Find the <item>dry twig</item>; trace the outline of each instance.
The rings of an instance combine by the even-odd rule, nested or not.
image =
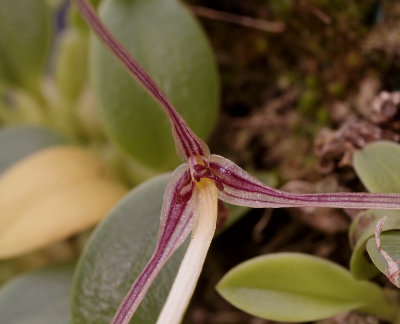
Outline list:
[[[192,12],[198,16],[202,17],[234,24],[250,28],[256,29],[267,32],[276,33],[282,33],[285,29],[285,24],[282,22],[272,22],[264,20],[234,14],[215,10],[203,7],[197,6],[192,6],[191,8]]]

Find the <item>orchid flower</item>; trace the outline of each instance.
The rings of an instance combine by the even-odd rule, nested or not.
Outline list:
[[[301,207],[305,206],[320,207],[366,209],[400,209],[400,195],[392,194],[346,193],[298,194],[283,192],[263,184],[231,161],[221,156],[211,154],[206,144],[194,133],[148,74],[119,42],[113,36],[100,20],[93,8],[86,0],[73,0],[80,12],[96,34],[143,87],[158,102],[168,116],[171,126],[177,153],[183,162],[173,173],[167,185],[162,207],[160,228],[157,245],[151,258],[128,292],[111,323],[116,324],[128,324],[153,281],[167,260],[192,232],[192,238],[166,302],[156,323],[165,324],[179,323],[191,298],[213,236],[216,225],[218,199],[232,204],[260,208]]]

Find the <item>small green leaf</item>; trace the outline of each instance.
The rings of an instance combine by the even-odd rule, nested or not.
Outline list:
[[[392,142],[380,141],[368,145],[363,149],[358,151],[354,154],[353,163],[356,172],[362,182],[370,192],[389,193],[400,193],[400,145]]]
[[[371,232],[373,224],[375,224],[383,216],[374,210],[365,210],[358,213],[351,224],[348,233],[350,245],[352,249],[356,246],[360,239],[366,231],[369,231],[369,235],[373,235],[373,231]]]
[[[0,306],[1,322],[9,324],[48,324],[52,323],[63,324],[70,324],[69,308],[70,300],[70,292],[72,283],[73,269],[72,265],[58,265],[29,273],[21,276],[4,285],[0,291]]]
[[[217,289],[220,294],[235,306],[249,313],[266,319],[279,321],[294,322],[317,320],[352,310],[358,310],[380,316],[387,319],[393,319],[395,312],[395,307],[389,304],[379,287],[372,283],[365,281],[359,281],[353,278],[349,271],[331,262],[311,256],[294,253],[280,253],[267,256],[258,257],[243,263],[228,272],[217,285]]]
[[[62,136],[49,129],[33,126],[18,126],[1,129],[0,132],[0,173],[1,173],[13,164],[34,152],[49,147],[65,143],[66,141]]]
[[[350,260],[350,269],[354,277],[358,279],[370,279],[379,273],[369,258],[365,254],[366,243],[370,237],[374,235],[375,224],[382,216],[379,215],[379,211],[371,210],[365,210],[367,211],[360,212],[353,221],[349,229],[349,240],[353,251]]]
[[[76,31],[80,33],[87,34],[89,33],[89,28],[85,21],[82,17],[77,8],[73,5],[69,7],[69,8],[67,16],[67,24],[75,29]],[[97,8],[101,0],[88,0],[88,2],[90,2],[94,8]]]
[[[360,179],[370,192],[391,193],[400,193],[400,145],[391,142],[383,141],[379,141],[368,145],[363,149],[356,152],[353,158],[353,164],[356,172]],[[365,253],[366,243],[374,236],[376,221],[385,216],[388,217],[383,227],[383,231],[394,230],[400,230],[400,212],[393,210],[368,210],[360,214],[352,223],[349,233],[351,243],[354,247],[350,263],[350,269],[354,276],[361,279],[370,278],[378,273],[376,268],[372,262],[366,257]],[[377,265],[379,269],[379,263]]]
[[[169,176],[164,175],[155,178],[137,187],[114,208],[93,234],[79,262],[77,269],[73,287],[72,300],[72,316],[74,324],[108,324],[131,286],[149,259],[153,252],[157,239],[163,195]],[[184,253],[186,247],[181,247],[166,264],[153,284],[130,323],[141,324],[155,323],[171,287]]]
[[[215,62],[209,45],[202,30],[190,13],[180,1],[170,0],[157,0],[135,1],[116,0],[103,2],[100,11],[102,19],[116,37],[133,55],[158,84],[195,132],[202,138],[208,137],[214,125],[218,110],[219,90]],[[158,170],[167,170],[178,164],[169,123],[165,114],[159,106],[125,70],[109,51],[95,38],[91,45],[91,75],[96,95],[100,104],[101,116],[109,135],[138,162]]]
[[[56,69],[56,75],[55,75],[57,84],[64,96],[71,100],[76,100],[81,92],[87,80],[87,73],[88,37],[72,29],[65,30],[60,38],[60,46],[58,59]]]
[[[380,235],[381,245],[382,249],[395,261],[400,260],[400,230],[392,230],[384,232]],[[367,242],[366,246],[368,254],[373,262],[380,271],[386,275],[387,273],[388,263],[379,251],[378,251],[375,239],[375,237],[371,237]]]
[[[51,35],[52,24],[51,11],[46,0],[0,0],[0,76],[15,84],[21,85],[31,89],[36,89],[38,85],[38,81],[43,70],[47,57]]]
[[[5,125],[19,125],[23,124],[34,125],[50,125],[48,112],[43,103],[43,99],[42,95],[23,88],[16,88],[12,89],[8,89],[3,92],[8,99],[1,101],[0,108],[0,117]]]
[[[359,235],[359,237],[354,247],[350,262],[350,268],[353,275],[359,279],[368,279],[378,274],[376,267],[380,265],[376,263],[372,263],[365,253],[367,243],[370,239],[375,240],[374,235],[377,221],[386,216],[387,218],[383,226],[383,231],[400,230],[400,211],[394,210],[369,210],[358,216],[351,225],[350,233],[358,230],[354,228],[359,226],[358,223],[368,223],[368,224]],[[364,219],[368,217],[368,221]]]

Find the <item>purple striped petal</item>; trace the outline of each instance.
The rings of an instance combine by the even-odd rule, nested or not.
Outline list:
[[[161,214],[161,221],[158,241],[154,253],[142,272],[136,280],[121,304],[112,322],[114,324],[127,324],[130,320],[149,288],[163,266],[176,249],[182,244],[191,231],[193,226],[194,204],[191,195],[189,199],[182,200],[182,191],[184,191],[184,196],[187,197],[187,187],[189,174],[187,165],[182,165],[175,170],[170,179],[165,192]],[[193,187],[191,187],[191,194],[193,193]]]
[[[142,86],[161,106],[165,111],[171,124],[173,135],[178,156],[185,162],[191,155],[202,155],[208,158],[210,154],[208,147],[190,128],[179,114],[163,92],[159,88],[150,76],[121,44],[110,32],[107,28],[101,21],[90,3],[86,0],[73,0],[81,14],[94,32],[98,37],[111,51],[132,76],[134,76]]]
[[[400,209],[400,194],[394,194],[353,193],[331,193],[309,194],[297,194],[284,192],[265,185],[228,159],[217,155],[211,155],[210,160],[210,168],[218,182],[223,185],[223,190],[219,190],[219,199],[232,204],[258,208],[300,207],[302,206],[340,208],[371,209]]]

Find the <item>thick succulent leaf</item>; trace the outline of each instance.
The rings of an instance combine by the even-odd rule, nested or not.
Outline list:
[[[356,246],[360,239],[364,234],[368,230],[371,236],[373,223],[375,225],[377,221],[384,216],[379,210],[366,210],[358,213],[351,224],[348,233],[350,245],[353,249]],[[399,212],[393,211],[389,212],[394,215]],[[387,211],[383,211],[383,213],[387,213]]]
[[[88,39],[87,35],[80,33],[73,29],[66,29],[60,37],[60,42],[59,55],[57,59],[57,64],[55,73],[55,77],[58,87],[65,97],[71,100],[76,100],[81,92],[87,80],[87,73]]]
[[[356,172],[360,179],[368,189],[373,192],[391,192],[400,193],[400,145],[390,142],[381,141],[383,142],[375,142],[358,151],[354,154],[353,163]],[[375,225],[378,220],[384,216],[388,217],[383,227],[383,231],[400,230],[400,211],[393,211],[371,210],[362,213],[354,220],[349,231],[350,237],[350,241],[354,247],[350,264],[350,268],[354,276],[358,278],[369,278],[377,274],[376,268],[364,254],[367,242],[374,239]],[[379,269],[381,265],[379,261],[376,265]],[[378,258],[372,258],[375,263]]]
[[[164,175],[153,179],[137,187],[116,206],[93,234],[80,260],[77,270],[73,290],[72,313],[74,324],[85,323],[105,324],[110,322],[133,282],[139,275],[152,255],[156,246],[160,223],[160,213],[165,189],[170,175]],[[178,249],[162,269],[140,305],[131,322],[137,324],[155,323],[159,313],[167,297],[185,250],[186,246]]]
[[[400,209],[400,195],[390,194],[348,193],[297,194],[284,192],[268,186],[262,183],[231,161],[221,156],[216,155],[212,155],[210,159],[210,167],[218,182],[223,186],[223,190],[219,190],[219,198],[224,201],[233,204],[244,206],[260,208],[299,207],[303,206],[312,207],[351,208],[365,208]]]
[[[380,263],[375,263],[374,258],[372,258],[373,264],[365,253],[367,242],[371,239],[375,241],[374,235],[377,221],[386,216],[387,218],[383,226],[383,232],[395,230],[400,230],[400,211],[369,210],[357,217],[353,222],[350,229],[350,241],[356,242],[353,248],[353,251],[350,262],[350,269],[353,275],[354,276],[359,279],[368,279],[379,273],[376,267],[380,268]],[[354,239],[351,235],[355,235]]]
[[[49,147],[65,143],[66,141],[62,136],[51,130],[44,128],[33,126],[17,126],[15,127],[11,127],[0,130],[0,174],[14,163],[36,151]]]
[[[0,178],[0,258],[7,258],[28,252],[55,241],[62,239],[96,224],[128,190],[110,175],[105,164],[96,156],[88,151],[78,147],[58,146],[39,151],[22,160],[2,174]]]
[[[43,102],[40,102],[39,96],[29,90],[21,88],[15,88],[10,91],[7,90],[7,86],[6,85],[2,92],[7,98],[9,95],[9,99],[4,100],[0,100],[0,118],[5,125],[19,125],[23,124],[32,125],[40,125],[49,124],[48,114],[43,107]],[[0,88],[2,87],[0,79]]]
[[[378,270],[377,269],[365,253],[366,242],[373,234],[375,223],[384,216],[378,214],[381,211],[373,210],[368,210],[358,213],[358,214],[351,224],[348,232],[350,245],[353,251],[350,261],[350,269],[355,278],[362,279],[368,279],[378,274]]]
[[[34,1],[30,0],[0,0],[0,76],[8,81],[33,89],[37,87],[37,83],[45,64],[51,36],[51,32],[52,22],[50,9],[46,0],[38,0]]]
[[[179,1],[171,0],[125,1],[124,0],[106,1],[101,9],[101,17],[111,31],[154,79],[191,127],[195,133],[204,138],[210,133],[215,121],[218,103],[218,84],[215,63],[203,32],[186,8]],[[156,169],[167,169],[177,164],[177,160],[168,119],[158,104],[124,69],[108,50],[95,39],[91,45],[92,78],[99,102],[104,123],[111,137],[138,161]]]
[[[392,261],[397,262],[400,258],[400,229],[398,230],[394,230],[383,232],[380,236],[381,247],[384,252],[386,252]],[[387,276],[389,276],[388,269],[388,263],[382,254],[378,249],[375,238],[371,237],[367,242],[366,247],[368,253],[371,259],[375,265],[381,272]],[[398,274],[394,276],[399,286]]]
[[[73,269],[73,265],[57,265],[25,274],[9,282],[2,287],[0,291],[0,311],[2,323],[13,324],[45,324],[49,323],[66,324],[70,324],[70,316],[69,312],[71,287],[72,283]]]
[[[370,192],[400,193],[400,145],[392,142],[380,141],[382,142],[375,142],[358,151],[354,154],[353,163],[355,171],[363,183]]]
[[[177,152],[182,161],[186,161],[190,156],[200,156],[209,157],[210,152],[207,146],[190,128],[185,121],[179,114],[163,92],[158,87],[154,80],[133,57],[130,53],[113,35],[100,19],[92,6],[85,0],[75,0],[74,2],[80,12],[97,36],[103,43],[127,70],[131,75],[146,92],[152,96],[154,100],[158,102],[168,117],[171,126]]]
[[[218,292],[226,299],[237,307],[249,313],[266,319],[289,322],[301,322],[321,319],[351,310],[359,310],[389,319],[393,319],[396,308],[388,303],[380,288],[375,284],[365,281],[359,281],[353,278],[347,270],[331,262],[311,256],[294,253],[280,253],[256,258],[243,263],[228,272],[217,285]]]
[[[77,31],[80,33],[87,34],[89,33],[89,29],[87,24],[77,8],[73,5],[71,5],[67,14],[67,24],[72,27]],[[94,8],[98,7],[101,0],[88,0]]]

